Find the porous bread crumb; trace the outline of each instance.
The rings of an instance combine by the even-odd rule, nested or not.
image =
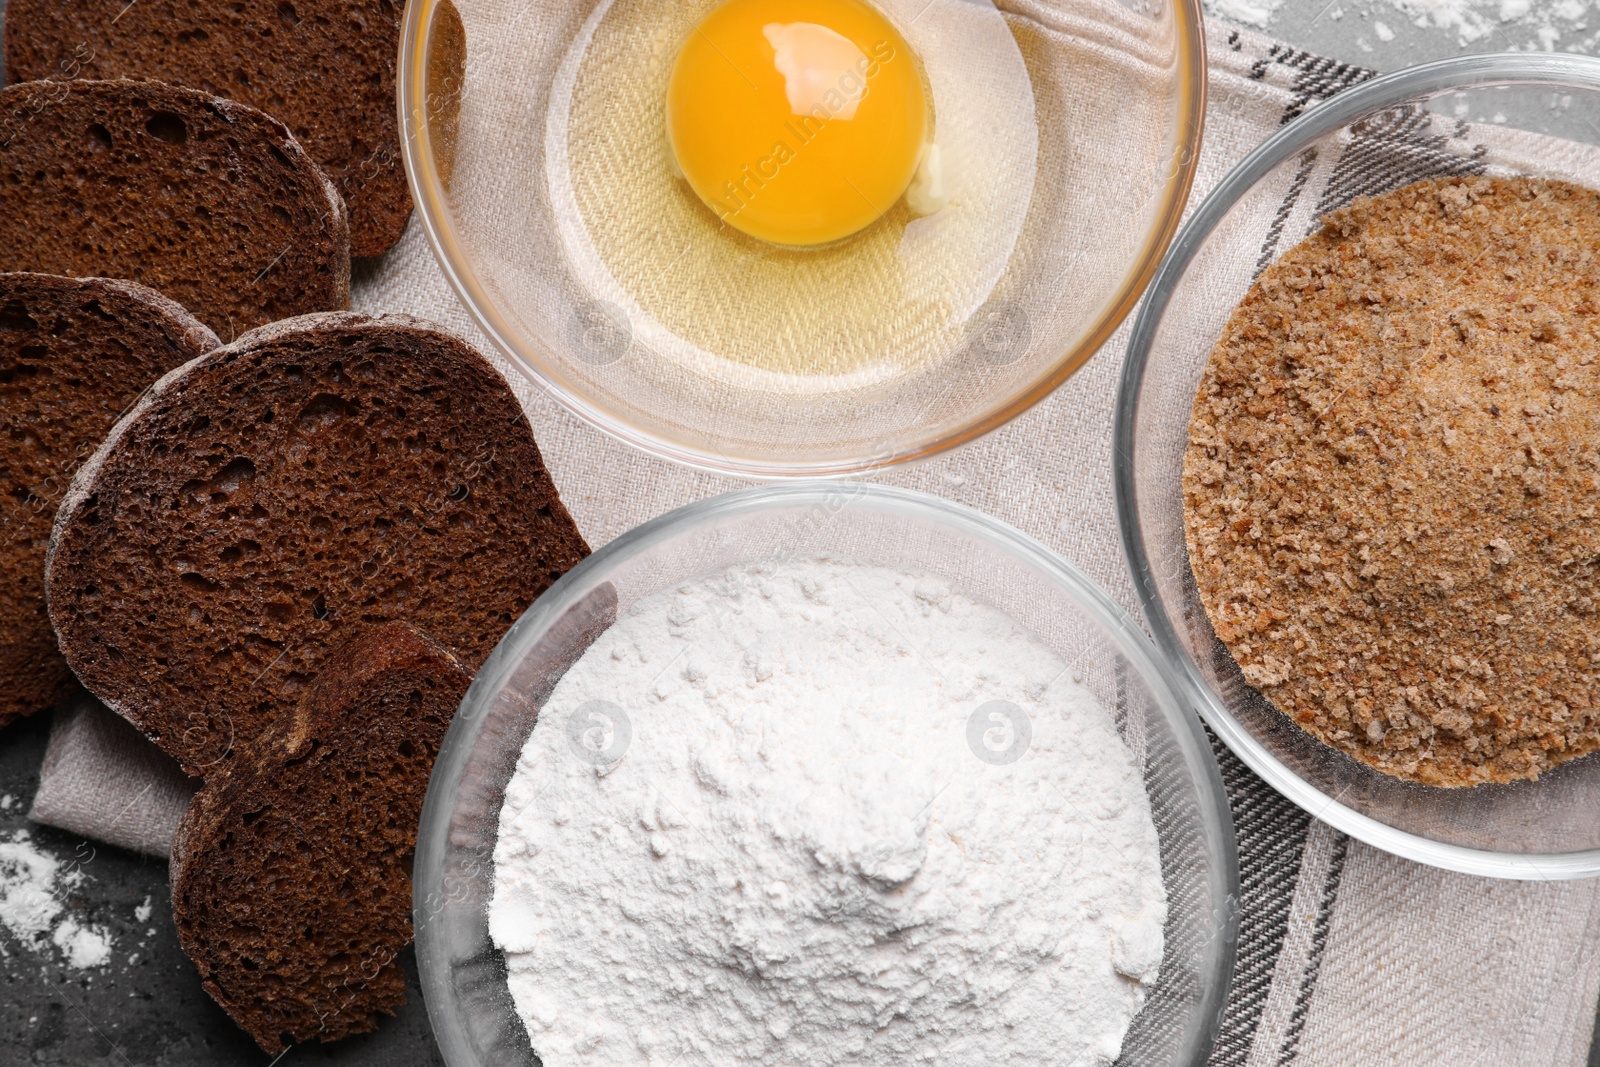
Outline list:
[[[1268,267],[1234,312],[1207,365],[1194,403],[1183,476],[1187,544],[1198,589],[1213,627],[1251,684],[1313,736],[1391,775],[1444,787],[1526,779],[1599,748],[1600,568],[1600,193],[1555,180],[1471,178],[1426,180],[1331,213],[1321,230]]]

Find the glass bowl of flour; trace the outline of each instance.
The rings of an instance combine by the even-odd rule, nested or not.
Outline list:
[[[993,519],[930,496],[865,484],[809,482],[740,491],[683,508],[618,538],[564,577],[521,618],[479,674],[438,755],[422,817],[414,873],[416,943],[425,998],[441,1050],[451,1067],[497,1064],[884,1067],[943,1061],[1045,1067],[1201,1065],[1213,1044],[1231,971],[1237,926],[1237,854],[1218,769],[1201,729],[1142,630],[1102,592],[1043,546]]]

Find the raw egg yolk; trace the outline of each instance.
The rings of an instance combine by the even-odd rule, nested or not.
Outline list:
[[[847,237],[877,220],[903,195],[916,170],[927,127],[926,98],[917,63],[904,39],[884,16],[862,0],[726,0],[694,29],[677,57],[667,96],[668,139],[682,174],[698,197],[728,224],[756,238],[786,246],[817,246]]]

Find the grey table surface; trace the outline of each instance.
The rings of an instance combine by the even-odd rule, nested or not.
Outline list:
[[[0,841],[24,829],[37,846],[77,866],[85,876],[64,902],[76,917],[109,929],[115,947],[108,968],[72,970],[52,950],[42,951],[0,933],[0,969],[5,991],[0,1003],[0,1065],[65,1064],[83,1067],[178,1067],[323,1063],[360,1067],[428,1067],[442,1063],[431,1036],[409,951],[401,958],[408,974],[408,1004],[373,1034],[330,1046],[298,1045],[277,1060],[258,1051],[200,988],[195,971],[177,944],[169,908],[166,864],[29,823],[24,816],[35,789],[48,731],[48,714],[0,730]],[[1212,22],[1246,24],[1301,48],[1350,63],[1384,71],[1469,52],[1545,49],[1595,54],[1600,43],[1600,0],[1206,0]],[[1600,1067],[1600,1043],[1597,1039],[1588,1067]],[[135,911],[152,901],[148,918],[140,922]]]
[[[1600,4],[1592,0],[1203,0],[1212,19],[1223,21],[1246,12],[1268,15],[1238,21],[1298,47],[1342,61],[1386,72],[1429,61],[1469,53],[1542,50],[1596,54],[1600,49]]]

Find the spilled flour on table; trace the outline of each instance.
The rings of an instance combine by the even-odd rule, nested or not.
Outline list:
[[[26,830],[16,830],[0,842],[0,924],[11,937],[37,952],[47,953],[50,945],[68,965],[78,970],[105,967],[111,960],[112,937],[105,927],[82,921],[69,913],[65,902],[66,894],[84,883],[84,873],[38,848]],[[4,945],[0,945],[0,953],[9,955]]]
[[[1380,45],[1395,41],[1397,32],[1379,16],[1395,13],[1418,29],[1452,32],[1459,47],[1476,46],[1478,51],[1492,44],[1495,49],[1593,52],[1600,40],[1600,18],[1595,17],[1593,0],[1374,0],[1368,3],[1332,4],[1317,16],[1335,22],[1350,14],[1363,20],[1373,19],[1372,29]],[[1203,0],[1208,15],[1260,28],[1269,28],[1284,0]],[[1357,43],[1368,52],[1374,48],[1363,36]]]
[[[1258,27],[1265,27],[1272,16],[1282,4],[1283,0],[1205,0],[1206,14]]]

